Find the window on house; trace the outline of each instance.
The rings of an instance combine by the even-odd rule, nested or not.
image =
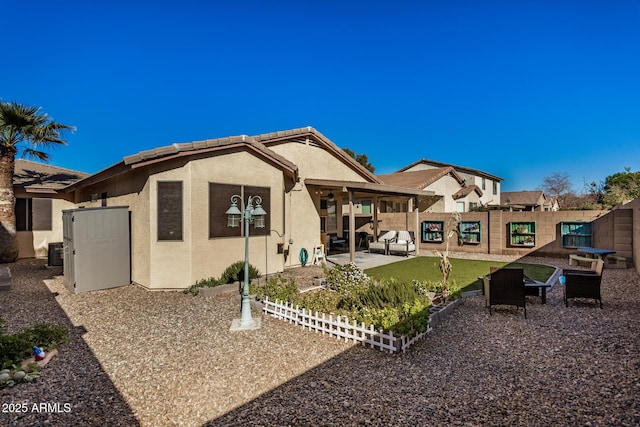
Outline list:
[[[495,180],[493,183],[493,195],[497,195],[498,193],[498,184]]]
[[[465,212],[465,202],[458,201],[457,203],[456,201],[456,211],[459,212]]]
[[[473,211],[473,210],[477,209],[478,205],[478,203],[474,202],[469,202],[469,211]]]
[[[326,230],[329,232],[333,232],[337,230],[337,205],[335,200],[327,200],[327,221]]]
[[[39,231],[52,230],[52,203],[51,199],[32,198],[16,198],[15,208],[16,220],[16,231]]]
[[[183,185],[182,181],[159,181],[157,189],[157,232],[159,241],[179,241],[183,240]]]
[[[107,192],[102,192],[101,195],[101,205],[102,207],[106,207],[107,205]]]
[[[486,190],[486,179],[483,177],[481,180],[482,190]]]
[[[265,217],[265,228],[260,228],[250,227],[249,236],[262,235],[270,235],[270,220],[272,213],[270,199],[270,187],[245,186],[233,184],[215,183],[209,183],[209,238],[243,236],[244,230],[244,221],[241,227],[234,228],[228,227],[227,223],[228,217],[226,212],[231,205],[231,198],[235,195],[241,196],[242,200],[246,203],[249,196],[260,196],[262,200],[261,206],[268,213]],[[242,211],[242,203],[240,202],[237,207]]]

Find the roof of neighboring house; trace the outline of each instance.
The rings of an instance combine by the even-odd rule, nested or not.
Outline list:
[[[437,181],[443,177],[450,174],[462,185],[464,183],[464,179],[457,173],[453,167],[446,167],[431,169],[427,169],[415,171],[399,172],[388,174],[378,175],[379,179],[386,184],[396,186],[411,188],[423,189]]]
[[[466,196],[475,191],[481,198],[482,194],[482,190],[476,185],[470,185],[462,188],[452,195],[452,198],[455,200],[466,197]]]
[[[529,191],[509,192],[501,192],[501,205],[513,205],[536,206],[541,205],[540,200],[542,199],[544,204],[545,197],[543,190],[533,190]]]
[[[23,188],[27,191],[54,192],[62,189],[82,179],[86,178],[89,174],[46,164],[38,162],[21,159],[16,159],[15,164],[15,170],[13,178],[13,183],[15,187]]]
[[[406,166],[396,172],[403,172],[417,165],[422,164],[426,164],[437,167],[453,167],[457,171],[463,173],[467,173],[478,176],[487,178],[496,181],[500,182],[505,179],[499,177],[480,170],[449,164],[431,160],[423,158]]]

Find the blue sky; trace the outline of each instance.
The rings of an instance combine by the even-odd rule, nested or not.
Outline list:
[[[0,99],[40,106],[55,120],[78,128],[67,137],[69,145],[51,151],[53,164],[92,173],[117,163],[126,155],[172,143],[313,126],[337,144],[368,155],[379,173],[390,173],[423,157],[481,170],[504,178],[502,191],[537,189],[545,177],[557,172],[569,174],[576,191],[582,191],[584,181],[600,181],[626,167],[640,171],[640,2],[634,0],[572,1],[276,1],[37,1],[3,1],[0,7],[4,38],[0,84]]]

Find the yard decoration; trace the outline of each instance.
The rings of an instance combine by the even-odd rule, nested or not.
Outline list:
[[[453,212],[447,222],[445,228],[445,252],[433,251],[440,257],[439,268],[443,276],[442,281],[442,294],[443,302],[446,302],[448,295],[448,280],[452,267],[452,266],[449,260],[449,242],[450,238],[456,235],[459,246],[461,243],[461,236],[460,227],[461,217],[458,212]]]

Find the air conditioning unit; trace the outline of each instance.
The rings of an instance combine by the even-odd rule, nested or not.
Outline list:
[[[63,266],[63,242],[57,242],[53,243],[49,243],[48,248],[48,266],[52,267],[53,266]]]

